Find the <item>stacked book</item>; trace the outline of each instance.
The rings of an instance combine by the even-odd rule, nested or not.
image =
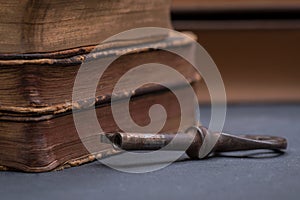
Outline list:
[[[193,48],[185,38],[168,34],[150,33],[148,37],[112,41],[100,44],[103,40],[121,32],[134,28],[145,27],[161,27],[171,29],[169,13],[170,0],[127,0],[123,1],[97,0],[60,1],[56,0],[38,1],[22,1],[12,0],[3,2],[0,12],[0,159],[1,170],[18,170],[32,172],[42,172],[74,166],[116,153],[110,144],[98,144],[94,152],[87,151],[77,132],[72,114],[73,110],[84,113],[88,108],[96,108],[97,118],[103,129],[103,133],[98,133],[95,137],[86,139],[99,141],[99,135],[112,132],[121,131],[113,117],[110,103],[114,86],[124,74],[137,66],[148,63],[159,63],[170,66],[184,76],[196,90],[200,77],[186,60],[167,51],[160,50],[162,48],[179,49],[189,56],[193,56]],[[154,104],[160,104],[166,109],[167,119],[161,131],[167,131],[176,132],[179,126],[181,113],[177,99],[171,90],[156,84],[146,84],[133,91],[124,91],[124,97],[131,93],[130,106],[130,114],[135,123],[145,127],[149,122],[148,110]],[[128,53],[115,60],[105,71],[98,84],[93,105],[89,105],[86,99],[76,102],[72,101],[72,95],[75,78],[82,63],[87,59],[96,59],[101,63],[106,57],[96,57],[100,54],[105,55],[116,54],[121,50]],[[183,94],[187,90],[185,84],[173,82],[173,89]],[[192,109],[191,114],[185,122],[186,126],[193,125],[195,118]],[[119,95],[119,100],[115,103],[121,106],[127,102],[122,101],[123,96]],[[151,123],[157,123],[163,120],[163,116],[152,119]],[[162,76],[153,71],[149,70],[147,76]],[[145,76],[145,73],[129,77],[133,80]]]

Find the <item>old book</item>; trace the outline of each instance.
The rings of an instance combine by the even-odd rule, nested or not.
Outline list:
[[[101,66],[106,60],[105,56],[110,54],[114,55],[122,51],[129,51],[135,48],[135,53],[131,53],[125,56],[122,56],[114,62],[109,67],[103,75],[98,85],[96,92],[97,97],[104,96],[112,92],[113,87],[122,75],[132,68],[147,63],[155,63],[157,62],[174,67],[183,75],[187,77],[194,76],[195,70],[191,67],[185,67],[188,63],[183,60],[177,59],[171,53],[158,49],[163,47],[180,50],[188,57],[193,58],[193,51],[189,39],[169,36],[168,38],[153,42],[148,41],[144,44],[135,45],[135,44],[124,46],[118,45],[114,48],[94,50],[92,53],[81,54],[62,58],[54,58],[42,59],[38,58],[5,60],[0,60],[1,72],[1,78],[5,84],[0,84],[0,96],[1,104],[0,106],[2,111],[13,111],[21,107],[45,107],[53,105],[60,106],[65,109],[65,102],[70,102],[72,97],[72,90],[77,72],[83,61],[87,59],[94,59],[96,54],[98,56],[97,60],[97,64]],[[160,76],[163,82],[163,74],[157,73],[152,76]],[[57,87],[57,84],[63,84],[63,88]],[[151,71],[149,71],[148,76],[151,76]],[[173,60],[179,62],[172,62]]]
[[[5,169],[16,169],[33,172],[47,171],[68,166],[78,165],[96,158],[114,153],[113,147],[105,144],[97,145],[94,153],[86,151],[76,131],[73,120],[72,111],[74,104],[71,97],[75,77],[81,62],[75,56],[57,59],[53,58],[50,62],[39,59],[19,60],[1,60],[1,82],[6,84],[1,85],[0,127],[1,125],[0,142],[0,164]],[[158,49],[161,46],[169,46],[169,48],[179,48],[189,56],[194,56],[192,46],[183,38],[169,37],[165,39],[151,44],[135,46],[117,47],[112,50],[118,52],[123,48],[136,49],[138,53],[132,53],[122,56],[109,67],[100,81],[96,94],[96,103],[98,119],[106,133],[120,131],[112,119],[110,108],[110,100],[113,88],[118,79],[127,71],[141,64],[159,62],[172,67],[183,75],[196,89],[199,76],[187,61],[175,55]],[[133,93],[131,114],[137,123],[142,125],[149,123],[148,114],[149,106],[156,103],[163,105],[167,111],[168,117],[165,127],[160,131],[177,131],[180,114],[177,101],[170,91],[158,85],[150,84],[141,87],[136,91],[124,91],[124,96]],[[164,80],[164,74],[149,70],[147,76],[161,76],[162,82],[167,83],[175,90],[186,92],[184,83],[173,80]],[[195,120],[194,110],[191,110],[184,123],[188,126],[194,124]],[[93,107],[83,101],[80,103],[76,102],[75,108],[80,111],[84,108],[88,109]],[[90,140],[99,141],[100,133]],[[94,55],[84,54],[86,59]],[[99,63],[107,58],[98,58]],[[107,51],[101,49],[95,53]],[[122,103],[122,94],[118,103]],[[164,119],[156,118],[157,122]],[[134,79],[138,77],[130,77]]]
[[[72,113],[63,113],[63,115],[54,116],[50,119],[45,120],[32,117],[27,117],[24,121],[2,120],[0,122],[1,132],[0,136],[1,140],[0,145],[1,152],[0,157],[0,164],[3,169],[14,169],[31,172],[40,172],[64,168],[71,166],[75,166],[106,156],[111,155],[116,152],[111,145],[103,143],[99,144],[100,138],[103,133],[96,134],[92,137],[86,138],[86,140],[94,145],[93,152],[88,152],[82,143],[78,135],[74,123]],[[150,106],[154,104],[159,104],[163,106],[167,112],[167,120],[161,132],[174,132],[178,131],[180,120],[180,109],[177,100],[173,93],[167,90],[160,89],[156,91],[155,90],[150,93],[141,91],[137,91],[138,96],[134,97],[131,101],[130,106],[130,113],[137,124],[142,125],[147,125],[150,121],[148,114]],[[109,103],[99,102],[96,111],[98,120],[104,131],[108,133],[113,132],[120,131],[114,121],[111,112]],[[194,110],[190,110],[183,123],[187,127],[195,123]],[[173,88],[183,95],[186,91],[185,87]],[[152,123],[157,123],[164,118],[156,117]],[[120,106],[125,103],[121,100],[116,103]],[[88,117],[84,112],[82,117]]]
[[[65,8],[64,3],[60,1],[32,1],[19,4],[13,1],[5,3],[0,13],[11,12],[19,16],[12,20],[22,20],[10,24],[8,18],[1,19],[0,38],[0,69],[0,96],[0,163],[1,169],[12,169],[33,172],[40,172],[74,166],[116,153],[110,144],[99,143],[99,138],[107,133],[121,131],[113,118],[111,108],[111,98],[116,96],[115,105],[122,106],[126,104],[125,98],[131,95],[130,104],[130,115],[135,122],[142,126],[147,125],[150,121],[148,114],[150,107],[154,104],[161,104],[167,112],[167,120],[161,131],[178,132],[181,115],[179,104],[172,91],[176,91],[184,95],[188,92],[188,85],[192,85],[197,94],[200,76],[186,60],[160,48],[178,49],[191,59],[195,57],[190,40],[183,37],[170,34],[162,34],[150,33],[148,37],[114,41],[97,46],[98,42],[116,33],[133,27],[152,26],[171,27],[168,14],[169,1],[161,0],[142,1],[138,0],[124,1],[90,1],[79,1],[77,5],[68,1],[71,7]],[[170,86],[171,90],[158,84],[150,83],[133,90],[125,90],[117,94],[113,93],[114,86],[123,75],[137,66],[148,63],[160,63],[169,66],[184,76],[187,82],[166,78],[166,74],[149,69],[147,71],[147,78],[155,77]],[[99,81],[95,95],[86,99],[72,100],[74,82],[78,71],[83,62],[96,61],[99,67],[103,67],[109,56],[118,54],[121,52],[128,52],[116,60],[108,67]],[[84,139],[94,145],[92,152],[87,150],[80,139],[73,120],[72,112],[81,112],[84,118],[95,106],[97,117],[104,131],[96,133],[92,136]],[[182,124],[187,127],[195,123],[195,110],[190,109]],[[89,77],[78,92],[89,86],[89,81],[101,77]],[[15,31],[9,39],[4,32],[5,27]],[[145,76],[144,72],[128,78],[134,80]],[[164,120],[163,116],[158,116],[150,123],[157,123]],[[27,18],[20,14],[21,10],[28,14]],[[56,32],[52,32],[53,22],[57,28]],[[52,16],[55,12],[59,13],[58,18]],[[130,81],[123,86],[130,88]],[[71,13],[79,12],[79,17]],[[95,30],[90,32],[91,24]],[[71,31],[65,32],[65,26]],[[123,115],[121,111],[117,114]],[[34,21],[25,21],[29,19]]]
[[[75,2],[70,0],[61,1],[57,0],[36,1],[26,0],[21,1],[17,0],[6,1],[1,0],[0,17],[0,54],[7,54],[53,52],[60,50],[72,49],[76,47],[83,47],[98,44],[105,39],[120,32],[139,27],[161,27],[170,28],[169,12],[170,0],[151,0],[147,1],[141,0],[129,0],[123,1],[119,0],[115,1],[107,0],[79,0]]]

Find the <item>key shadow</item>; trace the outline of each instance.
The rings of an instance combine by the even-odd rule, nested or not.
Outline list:
[[[223,158],[245,159],[267,159],[279,157],[287,154],[286,152],[277,150],[252,150],[250,151],[241,151],[221,153],[214,153],[203,159],[200,160],[204,160],[202,161],[209,160]],[[167,161],[156,162],[136,163],[132,165],[126,165],[128,166],[123,165],[122,167],[127,167],[129,168],[134,167],[132,168],[138,167],[149,166],[153,165],[153,166],[166,163],[170,163],[170,161],[166,160]],[[185,155],[184,155],[176,161],[173,163],[178,163],[190,161],[196,161],[191,159]],[[106,166],[99,163],[99,165]]]
[[[211,154],[205,158],[201,159],[202,160],[209,160],[223,158],[243,159],[267,159],[279,157],[287,155],[287,152],[278,150],[251,150],[247,151],[239,151],[231,152],[213,153]],[[195,161],[187,157],[182,157],[182,158],[176,161],[176,162],[180,162]]]
[[[278,150],[251,150],[247,151],[242,151],[215,153],[210,154],[209,156],[201,160],[206,160],[222,158],[244,159],[267,159],[279,157],[286,155],[287,155],[287,152]],[[185,161],[190,160],[188,157],[181,161]]]
[[[219,158],[217,157],[228,158],[236,158],[257,159],[261,159],[274,158],[282,156],[288,153],[278,150],[251,150],[253,151],[248,151],[232,152],[214,153],[208,158],[212,157]]]

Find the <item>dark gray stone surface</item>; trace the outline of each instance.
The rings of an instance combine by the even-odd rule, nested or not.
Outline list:
[[[254,199],[300,199],[300,105],[235,105],[229,107],[226,123],[224,130],[233,133],[242,133],[265,134],[284,136],[288,139],[289,145],[287,153],[280,156],[273,154],[254,155],[252,151],[247,153],[248,157],[243,157],[241,153],[220,156],[200,161],[181,161],[174,163],[168,167],[158,171],[144,174],[129,174],[119,172],[104,166],[97,162],[57,172],[34,174],[29,174],[17,172],[0,172],[0,199],[26,199],[30,200],[37,199],[73,199],[160,199]],[[204,108],[202,113],[204,124],[208,124],[208,109]]]

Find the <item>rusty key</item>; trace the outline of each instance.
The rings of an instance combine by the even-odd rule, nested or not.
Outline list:
[[[218,138],[216,143],[210,152],[210,153],[217,152],[243,151],[246,150],[267,149],[274,150],[283,150],[287,148],[287,141],[285,138],[273,136],[251,135],[242,135],[238,136],[225,133],[209,133],[206,127],[200,126],[198,127],[192,127],[188,129],[183,133],[178,133],[176,137],[178,138],[176,142],[169,148],[166,150],[182,150],[181,147],[184,146],[188,147],[185,153],[192,159],[198,159],[202,158],[200,155],[200,149],[204,142],[204,139],[207,134],[213,134],[217,138]],[[156,134],[134,133],[114,133],[109,136],[109,140],[112,142],[115,147],[124,150],[128,151],[135,150],[158,150],[162,148],[171,143],[175,136],[175,134],[164,133]]]

